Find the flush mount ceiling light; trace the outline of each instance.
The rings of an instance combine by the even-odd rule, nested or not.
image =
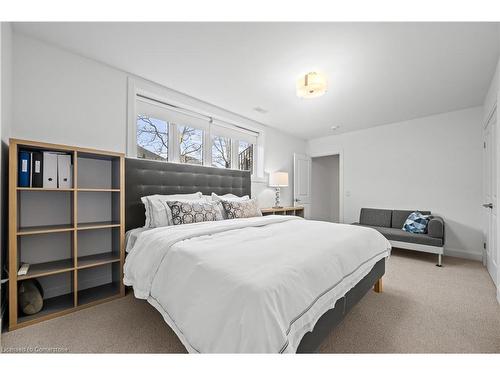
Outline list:
[[[313,98],[318,97],[322,95],[326,92],[327,87],[327,83],[326,78],[323,74],[315,72],[311,72],[301,77],[297,80],[296,89],[297,96],[303,98]]]

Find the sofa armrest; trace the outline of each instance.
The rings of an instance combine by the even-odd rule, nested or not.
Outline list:
[[[428,224],[427,233],[430,236],[436,238],[442,238],[444,243],[444,220],[440,217],[436,216],[432,216]]]

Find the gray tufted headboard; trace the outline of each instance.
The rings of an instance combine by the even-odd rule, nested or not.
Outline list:
[[[173,194],[192,193],[200,191],[204,194],[209,195],[213,192],[220,195],[230,193],[240,196],[245,195],[251,195],[251,181],[250,172],[244,171],[214,168],[193,165],[162,162],[131,158],[125,158],[125,212],[126,230],[144,226],[145,218],[145,210],[140,197],[156,194]]]

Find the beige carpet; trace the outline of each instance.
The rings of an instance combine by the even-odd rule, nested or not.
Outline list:
[[[445,266],[441,268],[435,267],[435,256],[394,250],[393,255],[388,262],[384,285],[384,293],[378,295],[371,290],[325,341],[321,347],[321,352],[334,353],[344,352],[351,353],[401,353],[426,352],[431,353],[500,352],[500,307],[495,298],[495,288],[485,269],[480,263],[456,258],[445,258]],[[1,335],[3,351],[15,348],[53,348],[75,352],[173,353],[185,352],[183,346],[156,310],[144,301],[137,300],[129,293],[127,297],[32,326]]]

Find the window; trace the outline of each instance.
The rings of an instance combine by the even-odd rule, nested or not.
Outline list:
[[[178,125],[179,145],[179,161],[182,163],[194,164],[203,165],[203,131],[199,129],[185,125]]]
[[[228,168],[250,171],[255,177],[260,178],[262,167],[256,167],[256,154],[261,160],[263,139],[258,133],[235,124],[212,118],[165,102],[135,91],[135,95],[129,98],[135,98],[135,111],[129,115],[128,150],[128,155],[152,160],[210,166],[220,168]]]
[[[138,114],[137,119],[136,135],[137,141],[137,157],[147,159],[168,161],[168,122],[142,114]]]
[[[238,148],[238,169],[243,170],[253,171],[253,144],[245,141],[239,141]]]
[[[231,168],[231,156],[232,143],[230,138],[219,136],[212,136],[212,166],[220,168]]]

